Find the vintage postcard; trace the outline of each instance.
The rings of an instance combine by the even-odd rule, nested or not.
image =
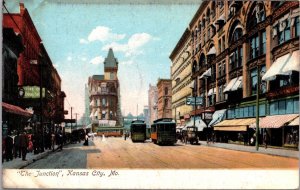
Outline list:
[[[299,80],[300,58],[299,42],[300,30],[300,14],[299,1],[183,0],[144,0],[112,0],[2,0],[2,104],[1,108],[2,136],[2,189],[9,189],[183,189],[299,189]]]

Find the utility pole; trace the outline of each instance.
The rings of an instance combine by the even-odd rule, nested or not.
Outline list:
[[[73,107],[71,107],[71,133],[72,131],[72,111]]]
[[[259,141],[258,143],[259,139],[259,101],[260,85],[260,68],[261,67],[257,66],[257,88],[256,103],[256,149],[258,152],[259,148]]]

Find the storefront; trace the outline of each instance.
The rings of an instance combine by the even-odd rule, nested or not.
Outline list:
[[[255,131],[253,129],[249,129],[249,125],[250,125],[256,122],[255,118],[247,118],[243,119],[239,119],[225,120],[213,125],[213,129],[216,135],[216,138],[217,142],[235,143],[240,144],[250,144],[250,139],[253,135]]]

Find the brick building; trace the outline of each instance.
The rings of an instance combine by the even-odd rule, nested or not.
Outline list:
[[[195,93],[204,99],[204,104],[197,107],[196,113],[191,111],[191,115],[200,115],[204,112],[210,112],[214,113],[212,122],[207,127],[212,126],[218,137],[217,141],[244,141],[250,144],[250,139],[255,133],[255,117],[259,114],[260,128],[259,143],[262,143],[263,133],[268,135],[270,145],[283,146],[290,144],[289,136],[294,139],[298,139],[298,129],[291,120],[297,119],[299,111],[299,1],[203,1],[189,25],[192,41],[191,45],[193,62],[192,69],[192,78],[196,85]],[[258,108],[256,105],[257,93],[259,91]]]
[[[65,93],[61,90],[61,80],[57,71],[54,67],[35,26],[28,12],[23,3],[20,3],[20,13],[14,13],[4,12],[3,17],[3,28],[11,28],[21,38],[21,42],[25,49],[19,54],[17,61],[17,72],[18,80],[15,88],[24,93],[14,100],[14,101],[18,102],[19,106],[23,108],[29,108],[33,110],[34,115],[29,124],[34,126],[34,132],[36,128],[42,122],[44,127],[48,127],[49,129],[54,126],[54,124],[60,125],[60,123],[64,121],[64,98],[66,97]],[[40,89],[42,89],[42,98],[40,95]],[[27,122],[23,122],[23,128],[26,123]],[[37,128],[41,130],[43,128],[39,127]]]
[[[171,79],[159,79],[157,84],[158,100],[157,106],[158,112],[158,119],[163,118],[172,118],[172,83]]]

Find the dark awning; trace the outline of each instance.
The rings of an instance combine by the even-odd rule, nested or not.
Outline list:
[[[33,116],[31,115],[33,114],[17,106],[13,105],[3,102],[2,103],[2,107],[4,111],[10,113],[23,116],[29,117]]]

